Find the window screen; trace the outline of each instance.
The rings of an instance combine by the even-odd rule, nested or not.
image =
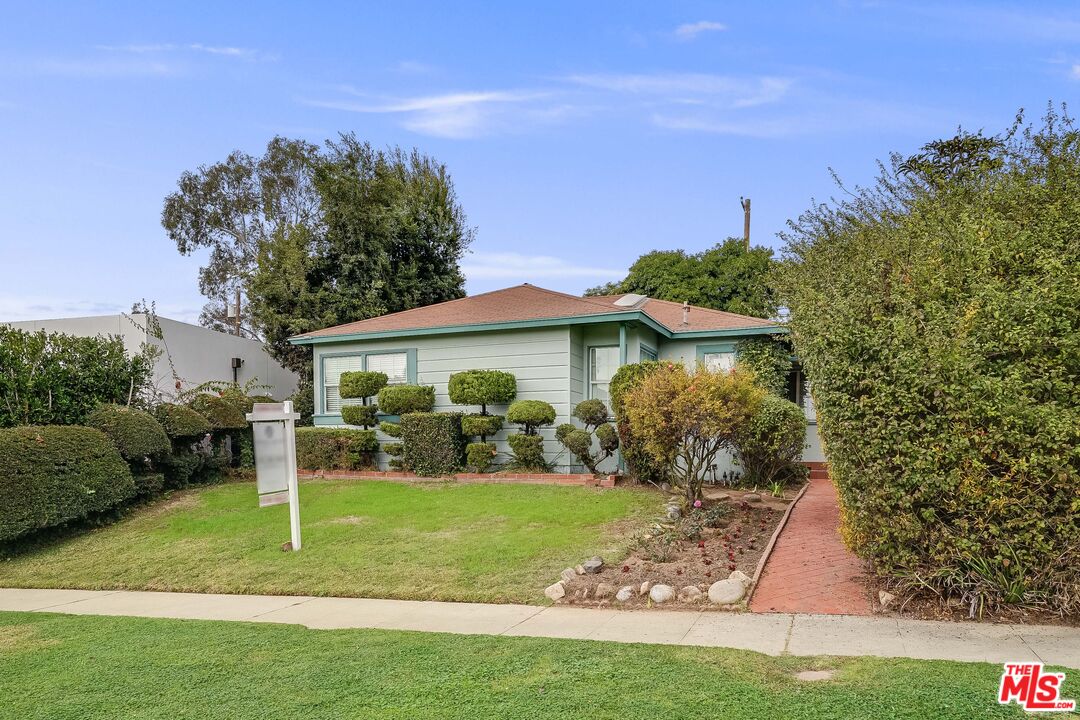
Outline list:
[[[640,357],[641,361],[657,361],[657,352],[651,348],[641,344],[640,349]]]

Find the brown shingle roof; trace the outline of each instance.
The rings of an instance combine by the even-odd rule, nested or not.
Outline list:
[[[672,332],[734,329],[774,325],[770,321],[726,312],[691,306],[688,325],[682,325],[683,309],[680,303],[650,299],[635,308],[620,307],[614,304],[622,295],[580,297],[525,284],[509,288],[331,327],[298,336],[294,339],[315,338],[370,333],[562,318],[641,310]]]

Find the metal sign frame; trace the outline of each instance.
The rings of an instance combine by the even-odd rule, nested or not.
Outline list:
[[[253,424],[255,444],[257,483],[274,489],[260,493],[259,499],[260,507],[284,503],[282,495],[286,492],[290,510],[291,547],[294,552],[301,549],[301,540],[295,436],[295,422],[300,419],[300,414],[293,411],[293,405],[291,401],[280,403],[255,403],[251,413],[246,414],[246,419]],[[280,423],[283,431],[283,458],[272,460],[270,466],[263,462],[263,472],[260,476],[258,426],[264,423]],[[280,487],[280,478],[274,461],[283,463],[286,485],[284,491]],[[275,444],[278,440],[271,437],[274,433],[268,433],[268,441]],[[274,449],[272,444],[268,449],[265,445],[263,450]]]

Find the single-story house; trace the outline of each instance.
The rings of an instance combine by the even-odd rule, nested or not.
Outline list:
[[[135,356],[145,343],[159,348],[161,353],[155,362],[151,377],[151,386],[154,393],[164,401],[176,397],[178,378],[183,390],[188,390],[208,382],[237,382],[242,385],[250,381],[259,383],[258,392],[283,401],[295,392],[298,382],[297,374],[284,367],[268,354],[262,342],[159,316],[160,338],[148,331],[148,320],[144,313],[121,314],[9,322],[5,324],[18,329],[34,332],[41,330],[83,337],[112,336],[120,338],[128,355]]]
[[[590,397],[608,401],[608,382],[620,366],[650,359],[678,361],[693,367],[699,360],[712,367],[729,367],[734,363],[736,342],[748,337],[785,331],[769,320],[628,294],[582,298],[526,284],[319,330],[290,338],[292,343],[312,345],[314,363],[315,425],[342,426],[338,382],[343,371],[376,370],[387,373],[390,382],[435,386],[437,411],[476,412],[480,409],[455,406],[449,400],[447,386],[451,373],[474,369],[497,369],[513,373],[517,377],[518,399],[538,399],[552,404],[558,413],[555,425],[571,421],[570,412],[577,403]],[[794,399],[803,405],[810,420],[805,461],[823,461],[812,404],[800,377],[793,377]],[[576,471],[575,461],[554,438],[554,426],[544,429],[546,458],[561,472]],[[510,456],[506,435],[520,430],[508,424],[495,439],[500,452]],[[718,474],[731,469],[730,458],[725,458],[717,469]],[[506,407],[489,407],[489,412],[505,415]],[[380,467],[387,468],[388,456],[379,453]],[[614,471],[615,458],[607,462]]]

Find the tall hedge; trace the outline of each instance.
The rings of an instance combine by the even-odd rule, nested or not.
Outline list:
[[[930,144],[912,158],[895,157],[876,185],[839,204],[813,208],[792,225],[780,278],[797,350],[811,382],[820,430],[841,496],[848,544],[885,575],[918,580],[962,599],[976,612],[987,603],[1030,603],[1065,611],[1080,609],[1080,133],[1069,122],[1050,113],[1042,127],[1011,131],[994,138],[966,134]]]
[[[400,430],[403,447],[402,460],[405,467],[420,476],[440,476],[455,472],[465,466],[465,438],[461,430],[461,413],[418,412],[401,415]]]
[[[34,426],[0,430],[0,522],[0,541],[9,541],[37,530],[56,526],[110,509],[134,496],[136,491],[131,472],[108,436],[96,429],[79,426]]]
[[[109,437],[131,469],[138,491],[144,495],[154,494],[163,488],[165,481],[164,476],[158,469],[168,464],[168,455],[171,451],[171,442],[163,427],[153,415],[145,411],[121,405],[103,404],[88,416],[86,425],[99,429]]]
[[[0,325],[0,428],[20,425],[79,424],[101,403],[127,403],[129,398],[139,398],[148,383],[151,367],[144,356],[128,357],[122,341],[115,337],[83,337],[40,331],[32,333]]]

